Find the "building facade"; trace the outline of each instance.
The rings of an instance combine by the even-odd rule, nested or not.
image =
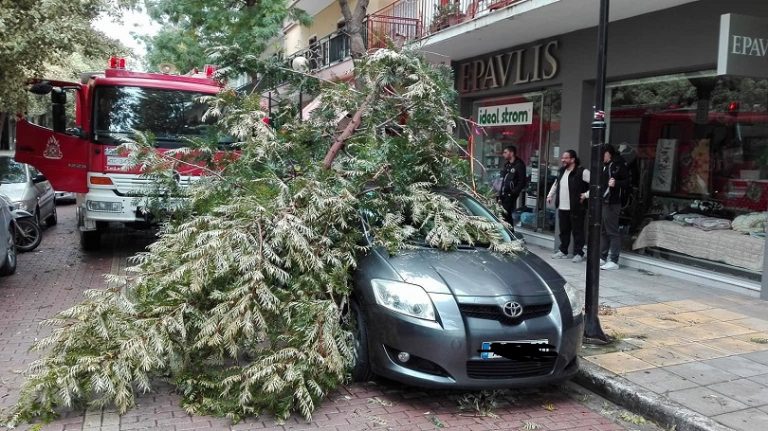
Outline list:
[[[607,141],[616,147],[630,169],[632,187],[621,214],[625,251],[709,271],[759,283],[765,267],[765,223],[768,207],[768,3],[761,1],[733,1],[700,0],[610,22],[606,95]],[[475,122],[473,154],[483,178],[490,182],[498,173],[503,146],[515,145],[528,167],[529,188],[521,200],[516,220],[528,237],[555,237],[555,209],[546,204],[546,196],[558,174],[562,151],[575,149],[585,165],[589,162],[597,35],[594,27],[527,40],[515,39],[509,47],[455,60],[456,87],[461,96],[461,113]],[[753,57],[758,66],[745,74],[717,73],[722,15],[736,14],[755,18],[764,25],[744,34],[732,33],[726,39],[730,53]]]
[[[611,0],[606,98],[607,140],[619,150],[631,173],[632,189],[620,215],[624,239],[624,264],[638,267],[681,268],[685,272],[711,276],[744,287],[758,289],[766,264],[764,223],[768,208],[768,2],[761,0]],[[370,4],[368,21],[369,45],[382,38],[415,40],[431,60],[453,65],[462,116],[472,122],[457,132],[468,138],[477,174],[489,183],[499,174],[503,146],[515,145],[528,168],[529,188],[521,198],[515,219],[528,240],[554,246],[556,229],[555,209],[547,205],[545,197],[558,174],[560,153],[573,148],[588,166],[595,89],[598,0],[458,0],[401,0],[389,5]],[[757,62],[753,69],[718,71],[722,15],[733,14],[758,19],[756,26],[743,34],[729,33],[724,51]],[[333,67],[325,61],[317,72],[326,73]],[[326,22],[341,16],[340,11],[328,18]],[[339,76],[338,70],[325,77]]]

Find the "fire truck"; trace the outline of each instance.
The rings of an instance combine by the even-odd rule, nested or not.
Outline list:
[[[146,227],[151,223],[144,198],[154,182],[138,168],[129,168],[129,156],[117,150],[121,144],[134,139],[137,132],[151,132],[157,151],[161,153],[190,145],[187,139],[211,135],[212,125],[202,117],[209,107],[200,100],[202,96],[215,95],[223,88],[213,77],[216,68],[207,64],[201,73],[195,70],[186,75],[138,72],[126,69],[124,58],[111,57],[105,72],[82,74],[80,82],[38,81],[30,86],[31,93],[51,97],[51,128],[36,124],[26,118],[17,118],[15,159],[39,169],[57,191],[76,192],[77,222],[82,249],[99,248],[102,233],[108,230],[113,222]],[[183,187],[193,183],[203,172],[193,164],[177,164],[172,177]],[[74,119],[67,117],[68,97],[74,102]]]

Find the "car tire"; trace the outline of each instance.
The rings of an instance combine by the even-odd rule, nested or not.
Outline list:
[[[368,344],[367,323],[364,314],[356,301],[352,300],[350,306],[352,329],[355,345],[355,360],[351,374],[353,381],[358,382],[366,382],[371,380],[374,375],[371,370],[369,357]]]
[[[46,219],[46,226],[51,227],[51,226],[55,226],[57,223],[57,212],[56,207],[54,204],[51,215]]]
[[[91,231],[80,231],[80,244],[82,249],[88,251],[98,250],[100,248],[101,236],[101,232],[98,230]]]
[[[9,242],[5,257],[3,260],[2,266],[0,266],[0,276],[7,276],[15,273],[17,266],[17,259],[16,248],[14,238],[14,230],[12,225],[9,230],[9,237],[8,242]]]

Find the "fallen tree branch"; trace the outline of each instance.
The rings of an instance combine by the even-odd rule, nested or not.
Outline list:
[[[352,120],[347,125],[340,135],[336,137],[333,144],[327,153],[323,161],[323,167],[326,169],[330,169],[338,153],[343,147],[345,143],[353,134],[361,124],[363,114],[373,102],[377,96],[377,92],[374,91],[368,94],[368,95],[363,103],[353,116]]]

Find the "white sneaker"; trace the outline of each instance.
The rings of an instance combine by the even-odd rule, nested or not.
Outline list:
[[[601,266],[605,265],[606,261],[606,260],[601,258],[599,261],[600,266]]]
[[[600,267],[603,270],[614,270],[619,269],[619,265],[617,263],[610,261],[609,261]]]
[[[578,254],[574,256],[572,260],[573,263],[580,263],[584,261],[584,257],[582,255],[578,255]]]
[[[561,252],[562,251],[558,251],[552,255],[552,258],[555,259],[564,259],[568,257],[568,255]]]

